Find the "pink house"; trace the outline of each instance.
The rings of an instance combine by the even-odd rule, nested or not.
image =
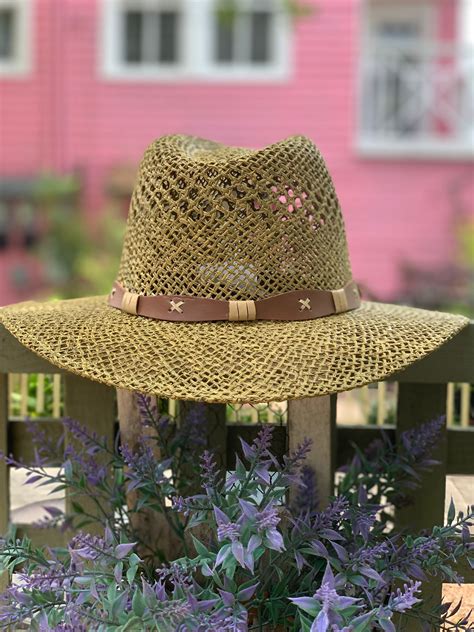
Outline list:
[[[223,15],[216,0],[0,0],[0,305],[33,293],[36,267],[20,242],[10,239],[11,227],[18,223],[19,205],[10,187],[47,169],[60,173],[80,172],[83,183],[83,206],[92,216],[102,208],[105,177],[115,165],[136,163],[151,138],[180,131],[235,144],[259,147],[295,133],[311,136],[327,160],[344,210],[355,277],[380,297],[392,297],[400,286],[400,264],[439,265],[456,259],[455,224],[472,211],[474,139],[473,105],[474,89],[473,56],[474,2],[463,0],[300,0],[313,10],[301,17],[290,16],[280,0],[237,0],[234,18]],[[19,274],[24,288],[20,295],[14,283]]]

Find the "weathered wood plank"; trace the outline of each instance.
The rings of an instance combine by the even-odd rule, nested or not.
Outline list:
[[[474,321],[437,350],[400,372],[390,376],[390,381],[395,381],[413,383],[438,383],[457,382],[474,383]]]
[[[0,324],[0,373],[58,373],[63,372],[59,368],[38,356],[22,345],[13,335],[8,332],[2,324]]]
[[[62,532],[58,529],[54,527],[41,528],[31,524],[17,524],[17,535],[19,538],[26,536],[31,539],[34,546],[62,547],[67,545],[68,539],[71,537],[69,532]]]
[[[396,523],[399,528],[406,528],[415,533],[424,529],[431,530],[433,526],[444,524],[445,503],[447,451],[446,430],[444,426],[440,441],[433,453],[433,458],[441,463],[421,477],[421,488],[411,493],[413,503],[396,511]],[[447,388],[446,384],[417,384],[401,383],[399,389],[396,432],[398,437],[405,431],[413,428],[420,424],[445,414],[446,408]],[[436,578],[424,585],[423,596],[427,606],[441,604],[442,594],[442,582]]]
[[[327,397],[308,398],[288,401],[288,445],[291,452],[308,437],[313,441],[306,463],[315,471],[321,508],[325,506],[334,492],[334,481],[336,448],[335,397]]]
[[[179,556],[181,552],[179,548],[179,543],[169,524],[164,516],[145,508],[138,512],[132,513],[132,523],[139,542],[139,551],[141,556],[145,558],[154,557],[156,551],[162,551],[165,556]],[[153,435],[154,429],[144,425],[138,406],[135,393],[124,389],[117,389],[117,402],[121,443],[134,452],[139,451],[142,440],[145,435]],[[127,494],[127,502],[129,509],[133,510],[136,505],[137,499],[137,493],[133,491]],[[156,458],[160,459],[160,453],[157,446],[155,452]],[[164,558],[155,560],[157,564],[162,562]],[[157,402],[153,399],[152,404]]]
[[[65,382],[64,387],[64,400],[65,415],[76,420],[98,435],[106,437],[109,446],[113,446],[114,438],[115,400],[115,389],[108,386],[91,381],[68,372],[64,377]],[[75,496],[74,500],[81,503],[85,511],[94,515],[98,515],[98,510],[94,502],[88,498]],[[98,524],[92,524],[85,528],[90,532],[95,533],[101,532]],[[66,512],[71,511],[70,497],[66,494]],[[103,511],[108,511],[108,507],[103,507]]]

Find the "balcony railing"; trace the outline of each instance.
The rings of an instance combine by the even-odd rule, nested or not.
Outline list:
[[[424,46],[382,46],[372,47],[362,56],[360,77],[359,120],[358,147],[362,153],[370,155],[416,156],[432,158],[466,158],[474,156],[474,51],[448,45]]]

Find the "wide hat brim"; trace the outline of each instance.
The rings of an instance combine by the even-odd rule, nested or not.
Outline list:
[[[279,321],[180,323],[165,322],[127,314],[108,305],[105,296],[42,303],[28,302],[0,309],[0,321],[24,346],[61,368],[91,379],[111,385],[166,398],[196,400],[211,402],[264,402],[324,395],[343,391],[384,379],[430,353],[467,325],[468,319],[460,316],[408,307],[363,301],[360,308],[346,313],[305,321],[283,322]]]

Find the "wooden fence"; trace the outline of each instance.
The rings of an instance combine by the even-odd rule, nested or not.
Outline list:
[[[8,383],[9,419],[42,418],[61,418],[64,404],[61,374],[27,373],[10,373]],[[342,414],[338,414],[338,423],[354,424],[352,416],[355,408],[358,412],[357,419],[359,423],[374,424],[381,426],[392,423],[396,413],[396,388],[386,382],[380,382],[345,393],[343,401],[339,400],[338,407],[342,409]],[[468,428],[473,421],[472,406],[472,386],[468,383],[451,383],[447,383],[446,421],[448,428],[455,427]],[[227,421],[233,423],[259,423],[264,419],[266,423],[286,423],[287,402],[272,402],[268,404],[250,405],[228,405]],[[169,400],[168,404],[170,416],[175,417],[179,404],[178,400]]]
[[[441,465],[424,476],[422,489],[416,493],[416,504],[398,512],[396,518],[399,525],[419,529],[442,523],[444,518],[446,474],[474,474],[474,428],[469,427],[470,385],[474,383],[474,323],[429,356],[391,378],[397,385],[396,424],[382,426],[393,436],[439,415],[448,413],[449,423],[436,454]],[[114,389],[62,371],[29,351],[0,326],[0,450],[28,460],[34,456],[22,419],[28,412],[28,406],[29,384],[26,377],[10,378],[13,375],[43,374],[34,387],[38,389],[33,398],[36,413],[44,412],[45,400],[41,394],[48,382],[50,405],[55,417],[63,414],[77,419],[112,440],[116,426],[116,394]],[[337,466],[346,462],[351,450],[350,445],[353,441],[363,448],[376,437],[385,418],[385,384],[378,389],[377,425],[337,425],[337,396],[296,400],[267,409],[265,421],[277,422],[274,434],[274,447],[281,455],[307,435],[315,439],[309,459],[317,474],[323,502],[332,494],[334,487],[334,473]],[[221,405],[208,405],[207,409],[220,420],[219,430],[212,438],[218,443],[224,465],[231,469],[239,435],[250,441],[259,429],[259,423],[239,424],[238,409]],[[9,473],[6,465],[0,461],[0,532],[6,532],[9,520]],[[19,531],[27,532],[36,542],[61,542],[61,536],[57,533],[27,525],[18,525]],[[59,419],[38,419],[34,422],[40,424],[53,436],[60,436],[61,426]],[[462,384],[459,397],[458,425],[454,425],[455,411],[455,384]],[[461,572],[469,583],[474,583],[474,572],[462,567]],[[430,597],[439,598],[441,584],[431,584]],[[190,404],[171,401],[171,412],[181,406]],[[21,389],[24,397],[16,401],[10,396]],[[261,420],[257,407],[257,414],[252,413],[254,422]]]

